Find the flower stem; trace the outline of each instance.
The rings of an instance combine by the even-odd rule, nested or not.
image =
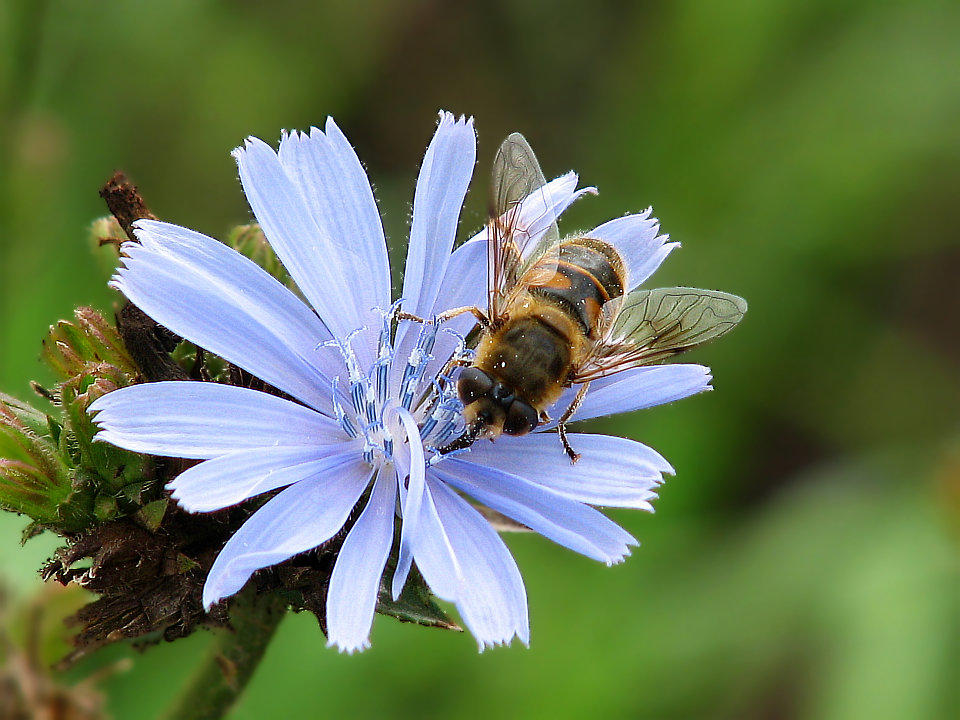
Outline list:
[[[213,644],[195,672],[172,705],[160,716],[160,720],[213,720],[223,717],[231,708],[245,688],[262,658],[281,620],[286,615],[286,602],[272,593],[257,595],[255,587],[249,586],[231,602],[230,611],[231,628],[217,631]]]

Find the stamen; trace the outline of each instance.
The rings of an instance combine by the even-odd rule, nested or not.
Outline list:
[[[364,458],[371,463],[375,452],[383,450],[381,440],[382,437],[383,425],[379,420],[365,426],[363,430],[364,434]]]
[[[381,423],[383,439],[383,451],[385,456],[388,461],[392,460],[394,447],[394,439],[388,428],[385,424]]]
[[[353,403],[354,409],[358,416],[364,417],[364,386],[366,384],[361,381],[357,382],[351,382],[350,390],[351,398]],[[370,421],[368,417],[368,422]]]
[[[358,437],[357,431],[353,424],[347,416],[344,411],[338,397],[339,389],[339,377],[335,377],[332,382],[332,400],[337,419],[341,427],[348,436],[352,438]]]
[[[460,424],[455,417],[446,420],[434,434],[434,441],[440,446],[442,446],[456,434]]]
[[[345,340],[336,337],[317,346],[318,348],[334,346],[339,349],[348,370],[350,385],[350,393],[352,402],[357,415],[362,417],[365,415],[364,408],[367,391],[363,386],[368,384],[355,353],[350,343],[357,334],[366,330],[365,326],[351,332]]]
[[[365,392],[366,408],[366,413],[367,421],[371,423],[377,421],[377,400],[375,390],[368,380],[363,383]]]
[[[457,343],[457,348],[451,357],[460,357],[467,352],[465,337],[461,334],[448,327],[444,327],[442,331],[454,337]]]
[[[446,432],[450,431],[449,425],[455,426],[457,417],[462,409],[462,404],[450,388],[449,383],[445,388],[441,386],[439,380],[434,380],[433,384],[435,393],[432,406],[427,417],[424,422],[421,431],[424,438],[428,438],[438,425]],[[439,444],[443,444],[442,440]]]
[[[435,321],[421,327],[416,346],[410,353],[401,381],[401,405],[409,411],[417,387],[428,364],[433,358],[431,352],[435,344],[438,327]]]
[[[428,447],[427,449],[434,453],[426,463],[426,467],[432,467],[447,458],[453,457],[470,452],[470,447],[452,450],[446,453],[441,453],[438,448]]]
[[[386,403],[389,393],[389,382],[390,368],[392,364],[394,353],[391,337],[394,319],[402,303],[402,299],[394,302],[388,311],[379,311],[382,318],[382,325],[378,341],[378,356],[372,371],[378,404],[382,407]]]
[[[422,347],[423,351],[428,354],[432,352],[435,344],[438,327],[435,317],[431,322],[422,326],[420,335],[418,338],[418,346]]]
[[[376,360],[364,370],[352,345],[353,338],[369,329],[362,327],[349,334],[345,339],[335,338],[316,347],[337,347],[348,372],[349,394],[353,412],[347,412],[341,400],[340,376],[332,381],[332,403],[337,422],[348,437],[363,439],[362,457],[371,467],[383,462],[402,463],[406,451],[394,456],[397,445],[386,418],[398,417],[405,426],[410,452],[421,457],[421,462],[431,466],[442,459],[443,455],[433,447],[425,447],[424,441],[430,439],[430,446],[445,447],[462,427],[462,405],[458,399],[454,380],[447,374],[453,366],[452,360],[446,364],[438,377],[428,378],[428,385],[424,387],[424,375],[432,360],[438,332],[442,330],[456,338],[456,349],[451,357],[460,360],[473,354],[462,335],[446,328],[441,328],[435,318],[422,323],[414,346],[407,357],[400,381],[399,396],[391,399],[391,374],[396,355],[393,335],[401,302],[397,300],[387,312],[379,311],[382,321],[378,334]],[[429,461],[422,455],[426,449],[433,455]],[[410,411],[416,400],[416,412]]]

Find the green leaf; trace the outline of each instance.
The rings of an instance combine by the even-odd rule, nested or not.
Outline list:
[[[159,528],[162,522],[168,507],[168,501],[165,499],[159,499],[146,504],[138,510],[134,517],[139,524],[146,529],[152,532],[156,532]]]
[[[394,574],[388,570],[381,578],[376,612],[394,617],[403,622],[410,622],[422,625],[458,631],[462,631],[461,627],[448,616],[439,606],[422,577],[413,569],[401,594],[397,599],[393,601],[389,579]]]

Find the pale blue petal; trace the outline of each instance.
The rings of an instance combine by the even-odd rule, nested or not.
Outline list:
[[[651,502],[664,473],[674,474],[673,468],[659,453],[640,443],[624,438],[595,434],[570,434],[568,438],[572,446],[581,456],[577,463],[571,463],[556,433],[536,433],[517,438],[504,436],[493,443],[476,442],[468,453],[443,461],[438,467],[446,466],[449,462],[465,465],[482,466],[521,476],[531,483],[540,485],[568,498],[593,505],[635,508],[652,511]]]
[[[438,128],[426,152],[417,181],[402,293],[403,310],[426,319],[433,311],[441,284],[448,277],[447,266],[456,234],[460,211],[472,173],[476,154],[476,141],[472,118],[456,120],[451,113],[441,112]],[[416,345],[420,325],[402,321],[397,328],[394,345],[396,356],[400,361],[394,363],[391,375],[391,386],[393,393],[398,390],[405,362]]]
[[[338,371],[335,362],[317,352],[316,346],[331,336],[313,312],[286,288],[252,262],[216,240],[177,226],[153,221],[138,221],[136,231],[141,243],[126,243],[123,247],[126,256],[112,284],[157,322],[211,352],[241,367],[270,384],[319,409],[329,405],[330,383],[324,373]]]
[[[339,554],[331,577],[327,600],[327,626],[328,646],[333,645],[349,653],[369,647],[369,637],[379,592],[381,578],[393,542],[396,499],[396,478],[391,472],[384,473],[376,480],[369,502],[345,540]]]
[[[249,203],[266,237],[295,282],[334,336],[343,338],[360,326],[369,309],[358,306],[356,288],[358,284],[353,263],[344,263],[339,249],[345,239],[332,237],[316,223],[306,199],[298,186],[285,170],[273,149],[256,138],[248,138],[244,146],[235,150],[234,155],[238,163],[240,178]]]
[[[435,483],[428,476],[425,486],[417,520],[419,532],[411,537],[411,559],[415,561],[421,573],[435,595],[443,600],[454,601],[464,584],[464,576],[453,545],[454,539],[449,536],[446,529],[440,520],[431,490]],[[409,516],[404,514],[403,523],[409,522]]]
[[[437,314],[451,309],[463,307],[479,307],[485,314],[487,310],[487,287],[486,232],[481,239],[468,242],[457,249],[452,255],[432,314]],[[437,336],[432,359],[426,370],[426,377],[436,376],[453,353],[464,344],[464,339],[477,322],[476,317],[470,313],[464,313],[444,323]],[[407,345],[411,346],[415,331],[411,330],[409,335],[405,335]]]
[[[429,315],[433,308],[442,281],[446,274],[447,263],[454,243],[461,209],[476,159],[476,141],[472,118],[456,120],[452,114],[443,112],[436,132],[426,152],[417,181],[402,296],[405,301],[404,310],[422,316]]]
[[[579,177],[572,170],[543,186],[541,190],[535,192],[525,198],[521,204],[520,215],[513,233],[525,247],[524,259],[529,258],[529,252],[535,249],[542,235],[556,223],[560,215],[576,200],[586,194],[598,194],[595,187],[587,187],[574,191]],[[524,235],[530,236],[528,241],[523,239]]]
[[[214,562],[203,589],[203,606],[208,608],[221,599],[239,591],[256,570],[277,564],[297,554],[314,548],[328,540],[341,529],[369,482],[372,472],[371,467],[358,459],[353,465],[318,477],[302,480],[282,491],[256,511],[229,540]]]
[[[624,216],[605,223],[584,235],[608,242],[618,251],[624,261],[624,265],[627,277],[627,288],[632,289],[644,283],[655,271],[666,257],[680,243],[667,243],[668,235],[658,235],[659,221],[651,216],[652,209],[648,208],[643,213]]]
[[[402,473],[404,491],[401,495],[401,509],[404,520],[401,526],[400,541],[404,562],[399,564],[394,576],[394,598],[398,597],[409,569],[411,537],[416,535],[421,514],[421,507],[425,494],[425,458],[423,444],[417,424],[411,413],[401,407],[397,413],[406,433],[409,456],[398,455],[397,471]]]
[[[234,452],[201,463],[183,472],[167,485],[178,504],[189,512],[209,512],[231,506],[262,493],[292,484],[306,478],[333,471],[356,458],[360,452],[359,440],[325,445],[262,447]]]
[[[528,481],[514,472],[523,472],[522,466],[511,472],[485,467],[456,458],[450,458],[432,469],[436,476],[488,507],[498,511],[557,543],[593,559],[610,564],[620,562],[629,552],[629,546],[639,544],[632,536],[597,510]],[[541,468],[526,467],[529,473],[541,474]],[[543,474],[549,473],[552,467],[542,469]]]
[[[631,290],[645,283],[656,271],[671,252],[680,247],[680,243],[676,242],[665,243],[648,255],[642,262],[638,262],[632,267],[628,282]]]
[[[370,311],[374,308],[388,309],[391,301],[391,285],[387,249],[379,213],[368,178],[354,150],[332,118],[328,118],[324,132],[312,127],[309,135],[295,132],[282,140],[279,151],[280,163],[298,188],[315,222],[321,231],[320,237],[332,241],[328,247],[323,248],[323,262],[343,267],[362,318],[361,324],[373,325],[376,318]]]
[[[397,564],[391,582],[391,595],[394,600],[398,600],[413,564],[413,553],[410,542],[405,543],[401,542],[398,547],[398,555]],[[409,470],[402,461],[402,456],[397,455],[396,464],[401,512],[402,517],[401,532],[411,521],[416,522],[419,518],[420,511],[417,518],[413,518],[402,510],[407,504],[409,493],[403,482],[399,482],[399,479],[408,477]]]
[[[453,253],[450,259],[447,272],[442,282],[434,310],[435,314],[462,307],[478,307],[486,313],[487,305],[487,255],[486,230],[481,234],[457,248]],[[470,329],[476,321],[473,315],[467,314],[447,324],[464,332]],[[459,326],[452,324],[461,321]]]
[[[481,650],[494,645],[507,644],[516,636],[523,643],[530,643],[530,629],[527,617],[527,595],[517,565],[506,546],[488,522],[465,500],[442,483],[427,479],[436,514],[431,520],[439,519],[440,528],[431,527],[432,522],[424,522],[417,545],[416,562],[431,588],[435,588],[435,575],[446,568],[445,562],[424,572],[424,546],[437,543],[437,549],[427,557],[432,559],[437,552],[451,551],[461,579],[453,600],[464,622],[478,642]]]
[[[571,421],[576,421],[639,410],[676,401],[710,389],[711,377],[709,367],[693,364],[669,364],[640,367],[617,373],[592,382],[581,406],[573,415]],[[550,415],[557,419],[573,400],[580,386],[575,386],[564,391],[557,403],[549,409]],[[542,426],[537,430],[547,430],[556,426],[555,420]]]
[[[89,411],[96,414],[94,421],[101,429],[95,438],[135,452],[164,456],[201,459],[213,458],[233,451],[273,446],[309,446],[326,445],[342,441],[345,435],[337,422],[296,403],[255,390],[206,382],[170,381],[135,385],[110,392],[91,404]]]
[[[443,484],[428,477],[427,488],[414,548],[415,560],[426,581],[437,596],[454,602],[464,622],[479,642],[480,648],[509,643],[515,636],[525,643],[530,642],[525,589],[515,562],[500,538],[485,519],[463,499]]]

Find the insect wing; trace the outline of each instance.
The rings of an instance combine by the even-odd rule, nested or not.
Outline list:
[[[488,240],[488,300],[491,319],[501,317],[508,297],[528,268],[557,248],[560,239],[554,218],[550,217],[554,210],[545,188],[546,181],[531,147],[520,133],[513,133],[504,140],[495,157],[492,175]]]
[[[634,367],[655,363],[713,340],[727,333],[741,321],[747,309],[747,303],[741,298],[724,292],[681,287],[633,291],[624,298],[610,324],[610,329],[577,373],[574,382],[582,383]]]

